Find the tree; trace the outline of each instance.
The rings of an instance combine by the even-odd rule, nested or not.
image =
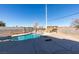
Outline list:
[[[0,27],[5,27],[6,26],[4,22],[2,21],[0,21]]]
[[[72,23],[72,26],[76,28],[77,29],[79,29],[79,19],[75,19]]]
[[[38,23],[34,23],[34,29],[36,33],[38,29]]]

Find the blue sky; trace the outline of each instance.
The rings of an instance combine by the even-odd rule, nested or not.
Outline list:
[[[40,24],[38,25],[45,26],[45,4],[0,4],[0,20],[1,20],[5,22],[7,26],[17,26],[15,25],[22,26],[31,26],[36,22],[37,22]],[[74,13],[79,12],[79,5],[77,4],[71,4],[73,5],[69,4],[63,4],[65,5],[61,4],[49,4],[51,5],[47,5],[48,11],[48,25],[55,25],[62,26],[66,26],[70,25],[73,19],[79,18],[79,14],[73,15],[69,17],[61,18],[62,17],[73,14]]]
[[[48,5],[48,20],[49,22],[48,23],[49,25],[52,25],[53,24],[53,25],[59,25],[59,26],[68,26],[71,25],[72,22],[75,19],[79,18],[79,4],[64,4],[64,5],[63,4]],[[73,14],[78,12],[78,14],[72,15]],[[68,16],[68,15],[72,15],[72,16]],[[64,17],[64,16],[67,16],[67,17]],[[64,17],[64,18],[63,17]]]

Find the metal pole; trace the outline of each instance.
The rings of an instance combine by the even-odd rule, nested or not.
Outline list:
[[[45,6],[45,13],[46,13],[45,15],[46,19],[45,17],[46,21],[46,30],[47,28],[47,3]]]

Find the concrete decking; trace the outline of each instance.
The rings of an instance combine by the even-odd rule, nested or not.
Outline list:
[[[75,37],[75,35],[71,36],[73,35],[70,35],[62,33],[56,32],[58,33],[54,32],[52,33],[45,33],[41,35],[51,36],[49,37],[55,37],[61,39],[66,39],[75,41],[79,42],[79,38]]]
[[[23,41],[19,41],[5,42],[0,42],[0,54],[66,54],[79,53],[79,42],[69,40],[65,39],[60,39],[52,37],[46,36],[41,36],[41,37],[33,39]],[[51,41],[47,39],[53,39]],[[47,40],[49,41],[46,41]]]

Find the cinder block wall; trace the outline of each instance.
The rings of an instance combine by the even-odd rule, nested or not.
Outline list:
[[[61,27],[60,29],[59,27],[59,32],[67,34],[75,34],[79,35],[79,30],[74,29],[76,28],[70,27]]]
[[[32,32],[33,30],[33,28],[31,27],[0,27],[0,34],[7,35],[19,34],[24,33]]]

